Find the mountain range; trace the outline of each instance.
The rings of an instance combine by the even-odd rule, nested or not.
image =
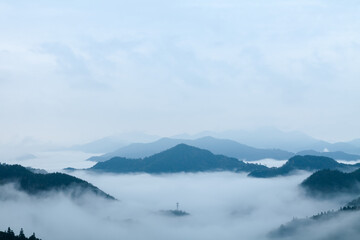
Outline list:
[[[334,169],[343,170],[347,171],[357,169],[359,164],[353,165],[339,163],[331,158],[320,156],[314,156],[308,155],[302,156],[298,155],[289,159],[283,166],[276,168],[270,168],[259,170],[253,171],[248,175],[252,177],[265,178],[280,176],[285,176],[290,174],[295,171],[299,170],[312,171],[324,169]]]
[[[291,131],[287,132],[271,127],[265,127],[252,130],[229,130],[221,132],[206,131],[193,135],[180,135],[174,136],[179,138],[181,137],[191,139],[198,138],[206,136],[211,136],[216,138],[231,139],[235,141],[259,148],[271,149],[274,148],[279,149],[283,149],[290,152],[297,152],[306,149],[313,149],[313,146],[320,145],[327,145],[327,142],[320,140],[316,139],[301,132],[297,131]],[[316,149],[322,151],[324,148],[320,149]]]
[[[351,171],[357,169],[360,164],[353,165],[340,163],[329,157],[306,155],[305,156],[297,155],[290,158],[283,166],[276,168],[270,168],[257,164],[247,164],[236,158],[212,153],[211,151],[181,143],[168,149],[144,158],[113,157],[110,155],[102,156],[105,161],[99,162],[91,168],[93,170],[120,173],[145,172],[150,173],[194,172],[211,171],[241,171],[250,172],[248,176],[255,177],[264,178],[289,175],[298,170],[313,171],[324,169],[334,169],[346,171]],[[198,145],[212,146],[225,151],[236,150],[239,144],[233,141],[216,139],[209,137],[189,141]],[[138,145],[136,144],[130,145],[127,149],[129,155],[149,154],[157,147],[157,149],[163,148],[178,141],[175,139],[163,139],[154,143],[146,144],[141,144],[143,151],[138,152],[134,152]],[[112,153],[117,156],[120,152]],[[216,144],[220,142],[224,145]],[[124,148],[122,148],[123,155],[124,153]]]
[[[327,157],[339,160],[344,160],[349,161],[360,160],[360,155],[353,154],[349,154],[342,151],[330,152],[320,152],[312,150],[305,150],[297,153],[295,154],[298,155],[305,155],[322,156]]]
[[[317,139],[301,132],[297,131],[282,131],[276,128],[270,127],[264,127],[252,130],[231,130],[220,132],[205,131],[194,135],[189,135],[185,134],[174,136],[174,138],[194,139],[206,136],[210,136],[223,139],[230,139],[256,148],[269,149],[280,149],[294,153],[308,149],[310,149],[321,152],[325,150],[332,151],[342,151],[353,154],[360,154],[360,139],[356,139],[351,141],[331,143],[326,141]]]
[[[118,149],[118,150],[99,156],[93,156],[87,160],[99,162],[108,160],[114,157],[135,158],[144,158],[166,150],[175,146],[181,143],[208,150],[215,154],[219,154],[224,155],[242,160],[252,161],[266,158],[270,158],[280,160],[288,159],[290,157],[294,155],[293,153],[277,149],[260,149],[251,147],[232,140],[224,139],[218,139],[207,136],[195,140],[163,138],[154,142],[148,143],[135,143]]]
[[[201,149],[184,144],[178,144],[176,146],[164,151],[142,159],[132,159],[120,157],[115,157],[103,162],[99,162],[88,170],[98,171],[120,173],[132,173],[136,172],[157,173],[195,172],[218,171],[232,171],[237,172],[242,171],[251,172],[249,171],[268,169],[264,165],[245,163],[235,158],[232,158],[221,155],[216,155],[207,150]]]
[[[126,146],[134,142],[151,142],[160,138],[157,136],[142,133],[138,132],[130,132],[109,136],[89,142],[82,144],[77,144],[66,149],[71,150],[80,151],[88,153],[100,153],[111,152],[121,147]]]

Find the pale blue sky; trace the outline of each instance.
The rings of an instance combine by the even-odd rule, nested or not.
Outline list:
[[[207,0],[157,1],[146,0],[118,1],[18,1],[2,0],[0,6],[0,142],[16,141],[26,137],[55,142],[79,142],[126,131],[142,131],[159,135],[171,135],[185,132],[192,133],[209,130],[245,129],[272,126],[285,130],[298,130],[326,140],[345,140],[360,137],[360,1],[342,1],[320,0],[308,1],[292,0],[211,1]]]

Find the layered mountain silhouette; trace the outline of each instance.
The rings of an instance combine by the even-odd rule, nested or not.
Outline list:
[[[116,151],[99,156],[89,158],[89,160],[99,162],[108,160],[114,157],[135,158],[144,158],[166,150],[182,143],[199,148],[208,150],[215,154],[219,154],[224,155],[242,160],[252,161],[267,158],[282,160],[287,159],[293,156],[293,153],[277,149],[260,149],[251,147],[231,140],[223,139],[218,139],[211,137],[203,137],[196,140],[163,138],[157,141],[150,143],[136,143],[120,148]]]
[[[208,131],[196,134],[191,136],[187,135],[178,135],[177,138],[198,138],[206,136],[211,136],[216,138],[225,139],[229,139],[245,144],[258,148],[265,149],[282,149],[291,152],[297,152],[306,149],[314,149],[320,151],[332,144],[325,141],[319,140],[298,131],[292,131],[288,132],[282,131],[273,127],[265,127],[252,130],[231,130],[220,132],[216,132]]]
[[[131,159],[120,157],[116,157],[104,162],[99,162],[94,166],[90,170],[118,173],[133,173],[137,172],[156,173],[166,173],[189,172],[223,171],[235,171],[233,172],[243,171],[250,172],[250,171],[267,169],[268,168],[262,165],[245,163],[235,158],[232,158],[221,155],[216,155],[207,150],[201,149],[184,144],[180,144],[169,149],[154,155],[141,159]]]
[[[146,134],[139,132],[129,132],[121,134],[109,136],[89,142],[84,144],[80,144],[67,148],[67,150],[83,151],[89,153],[102,153],[114,151],[120,147],[126,146],[133,142],[151,142],[156,140],[161,137]]]
[[[305,150],[297,153],[297,155],[305,155],[322,156],[340,160],[345,160],[349,161],[354,160],[360,160],[360,155],[353,154],[349,154],[341,151],[331,152],[320,152],[312,150]]]
[[[309,149],[321,152],[327,149],[327,150],[332,152],[337,151],[341,151],[353,154],[357,154],[360,155],[360,139],[356,139],[348,142],[343,142],[329,143],[329,142],[317,139],[298,131],[282,131],[273,127],[265,127],[253,130],[232,130],[221,132],[216,132],[208,131],[192,135],[177,135],[176,138],[180,138],[193,139],[208,136],[223,139],[230,139],[256,148],[267,149],[280,149],[291,152],[297,152]]]
[[[337,170],[329,170],[328,169],[324,170],[318,171],[312,174],[312,175],[302,182],[301,186],[307,190],[311,195],[330,196],[338,195],[340,193],[360,193],[360,169],[353,172],[347,173],[341,172]]]
[[[0,185],[8,184],[13,183],[18,190],[25,192],[30,195],[37,195],[45,193],[52,191],[61,191],[69,194],[73,197],[77,197],[83,194],[87,193],[91,193],[97,196],[103,197],[107,199],[114,199],[113,197],[105,193],[96,187],[89,183],[85,181],[75,177],[66,174],[60,173],[55,173],[45,174],[35,173],[28,169],[19,165],[14,165],[0,164]]]
[[[348,171],[352,169],[353,170],[357,168],[357,165],[350,165],[339,163],[333,159],[328,157],[316,156],[307,155],[303,156],[295,156],[291,158],[282,166],[278,168],[270,168],[261,170],[257,170],[250,173],[249,176],[263,178],[273,177],[280,176],[284,176],[288,175],[297,170],[313,171],[317,170],[326,169],[336,169]]]

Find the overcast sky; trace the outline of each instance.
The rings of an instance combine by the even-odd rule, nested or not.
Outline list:
[[[201,0],[162,1],[158,0],[104,1],[74,0],[52,1],[1,0],[0,8],[0,144],[30,137],[44,141],[63,142],[79,142],[126,131],[140,131],[160,135],[170,135],[184,132],[193,133],[205,130],[245,129],[272,126],[285,130],[299,130],[319,138],[330,140],[345,140],[360,137],[360,1],[306,0],[223,0],[219,1]]]

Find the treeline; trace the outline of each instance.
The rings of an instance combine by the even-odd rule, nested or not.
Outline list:
[[[23,231],[23,229],[21,229],[19,234],[17,235],[16,236],[14,232],[10,227],[5,231],[0,231],[0,240],[42,240],[37,238],[36,237],[34,232],[28,239],[25,235]]]
[[[277,239],[286,237],[287,239],[296,234],[300,234],[301,229],[319,223],[338,217],[340,214],[345,213],[356,211],[360,211],[360,198],[357,198],[346,205],[340,208],[336,211],[332,210],[328,211],[324,211],[310,217],[302,218],[295,218],[291,221],[286,224],[282,224],[279,228],[275,230],[270,232],[268,236],[273,239]]]

